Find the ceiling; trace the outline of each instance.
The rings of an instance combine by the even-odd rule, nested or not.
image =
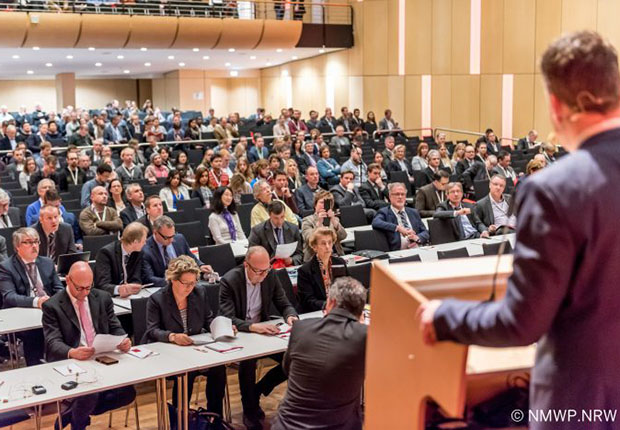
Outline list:
[[[52,79],[58,73],[74,72],[77,78],[156,78],[169,71],[181,69],[225,70],[238,71],[275,66],[299,59],[307,58],[339,49],[300,48],[279,50],[241,50],[233,52],[226,50],[196,50],[152,49],[147,50],[133,49],[102,49],[13,48],[0,50],[0,79]]]

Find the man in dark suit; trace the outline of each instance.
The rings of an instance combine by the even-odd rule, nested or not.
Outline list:
[[[263,137],[257,137],[255,140],[255,144],[248,152],[248,162],[253,163],[261,159],[267,159],[269,156],[269,150],[265,146]]]
[[[325,114],[320,120],[319,124],[319,128],[324,128],[326,131],[328,128],[330,133],[336,133],[336,128],[338,124],[337,119],[333,116],[331,108],[325,108]]]
[[[39,125],[39,129],[36,134],[32,134],[28,137],[26,141],[28,150],[35,154],[40,152],[40,147],[42,143],[47,141],[48,139],[47,137],[48,127],[47,123],[43,123]]]
[[[392,172],[399,171],[403,171],[407,173],[409,181],[412,183],[414,182],[414,176],[413,169],[411,163],[407,161],[405,157],[406,153],[406,149],[405,145],[399,144],[394,149],[394,158],[388,165],[386,171],[388,172],[388,176]]]
[[[71,268],[67,277],[67,288],[61,291],[43,305],[43,316],[42,320],[45,339],[46,357],[48,361],[57,361],[71,359],[82,361],[91,359],[96,352],[92,346],[95,335],[100,334],[126,335],[114,312],[114,306],[110,296],[105,292],[92,288],[93,274],[87,262],[77,262]],[[90,415],[98,415],[128,405],[135,399],[136,393],[134,387],[130,386],[85,395],[72,399],[69,409],[63,413],[61,429],[70,423],[73,430],[84,430],[90,423]],[[122,352],[127,353],[131,347],[131,340],[127,337],[116,347]]]
[[[132,183],[127,186],[125,193],[128,203],[125,209],[120,212],[120,216],[123,223],[124,228],[131,223],[141,218],[146,215],[144,203],[144,194],[141,185],[137,183]]]
[[[430,238],[429,232],[424,225],[417,210],[405,206],[406,200],[407,190],[405,185],[401,183],[391,183],[389,186],[389,193],[390,205],[379,210],[372,222],[373,229],[381,231],[386,236],[391,250],[395,250],[412,248],[429,242]]]
[[[298,211],[299,216],[303,218],[314,213],[314,195],[319,189],[319,180],[320,176],[316,167],[310,166],[306,171],[305,177],[306,183],[297,189],[295,192]]]
[[[253,246],[248,249],[243,266],[239,266],[225,274],[221,279],[220,302],[220,314],[230,318],[239,331],[257,333],[267,335],[278,335],[281,329],[274,324],[268,323],[270,311],[272,304],[284,318],[285,322],[290,326],[298,319],[297,315],[286,296],[275,274],[271,269],[269,253],[261,246]],[[272,369],[256,384],[256,359],[242,361],[239,365],[239,380],[244,416],[244,423],[249,430],[259,430],[263,428],[260,420],[264,417],[264,413],[260,407],[260,394],[267,395],[278,385],[287,379],[280,364]],[[282,361],[282,354],[277,354],[270,357],[280,362]]]
[[[129,224],[123,231],[121,239],[105,246],[97,252],[95,267],[95,287],[103,290],[114,296],[128,297],[139,292],[141,288],[142,264],[142,250],[147,238],[147,230],[144,225],[135,222]]]
[[[475,161],[472,166],[463,172],[463,184],[466,191],[470,192],[474,192],[474,183],[477,181],[483,181],[490,180],[494,169],[497,164],[497,158],[493,155],[489,155],[484,162],[479,161]]]
[[[0,139],[0,150],[5,151],[14,151],[18,143],[17,134],[17,128],[13,125],[7,126],[5,136]]]
[[[271,201],[268,207],[269,220],[263,222],[254,226],[251,231],[249,238],[249,246],[261,246],[265,248],[272,259],[275,256],[277,245],[281,244],[298,243],[295,252],[289,257],[279,260],[287,266],[295,266],[303,264],[303,254],[302,239],[299,230],[297,226],[285,220],[285,208],[281,201]]]
[[[458,300],[430,301],[419,308],[423,336],[427,343],[446,340],[492,347],[504,347],[537,344],[537,354],[530,387],[530,410],[545,413],[572,407],[580,411],[606,410],[620,402],[620,385],[606,383],[618,376],[617,353],[620,348],[617,319],[620,297],[617,292],[620,279],[620,243],[617,239],[617,209],[620,205],[620,196],[616,191],[620,180],[618,143],[620,138],[619,86],[618,60],[615,48],[595,32],[583,31],[568,34],[555,41],[542,56],[541,65],[548,94],[551,121],[560,141],[572,154],[528,178],[518,192],[518,221],[512,276],[508,279],[505,297],[499,301],[471,302]],[[530,430],[578,429],[601,430],[618,427],[610,420],[595,420],[585,424],[578,419],[561,422],[553,420],[529,421]]]
[[[522,151],[526,151],[534,148],[540,145],[540,143],[537,143],[536,140],[538,138],[538,134],[536,130],[530,130],[527,136],[520,139],[517,144],[517,149]]]
[[[497,174],[492,177],[489,186],[490,193],[475,204],[475,213],[480,219],[484,225],[488,226],[488,230],[491,235],[502,232],[498,231],[499,227],[505,227],[512,231],[516,228],[516,217],[510,213],[511,203],[511,196],[504,193],[506,185],[506,178],[501,175]]]
[[[481,237],[488,238],[489,234],[487,227],[479,218],[474,210],[474,206],[468,203],[462,201],[463,195],[462,185],[457,182],[447,184],[446,188],[448,200],[439,205],[434,215],[435,219],[446,219],[451,220],[455,241]]]
[[[21,223],[20,218],[20,213],[18,208],[10,208],[10,197],[8,193],[0,187],[0,228],[4,228],[20,226]]]
[[[359,187],[359,193],[363,200],[367,208],[377,211],[382,208],[389,205],[388,200],[388,189],[381,179],[381,167],[379,164],[371,163],[368,167],[368,180]]]
[[[39,256],[39,235],[35,229],[26,227],[19,229],[13,233],[13,243],[16,253],[7,260],[0,263],[0,291],[2,295],[2,308],[8,308],[15,307],[40,308],[45,301],[63,288],[51,259]],[[40,364],[40,361],[43,357],[43,334],[40,328],[19,333],[23,343],[25,359],[28,366]]]
[[[288,387],[285,396],[278,409],[278,413],[272,424],[272,430],[281,430],[297,428],[307,428],[310,422],[314,428],[337,428],[343,430],[361,430],[363,423],[360,398],[364,381],[367,326],[361,322],[367,294],[366,289],[355,279],[348,277],[340,277],[331,284],[325,309],[327,315],[323,318],[299,321],[292,329],[288,347],[282,364],[285,372],[288,376]]]
[[[39,222],[33,226],[38,233],[40,240],[39,255],[50,258],[56,264],[60,255],[77,253],[72,226],[61,221],[61,213],[58,207],[50,205],[44,205],[39,212]]]
[[[475,149],[473,145],[466,145],[465,149],[464,158],[457,163],[455,168],[455,172],[460,182],[463,182],[463,174],[469,167],[473,166],[476,154]]]
[[[130,137],[126,127],[121,124],[122,116],[120,115],[116,115],[111,118],[111,122],[106,126],[104,130],[104,135],[103,137],[105,145],[124,143],[128,141]]]
[[[78,167],[79,157],[77,150],[67,152],[66,158],[67,164],[61,171],[59,175],[59,188],[63,191],[67,191],[69,185],[79,185],[83,184],[87,181],[85,172]]]
[[[385,148],[382,153],[384,159],[383,164],[383,168],[386,170],[390,162],[394,160],[395,141],[393,136],[386,136],[384,142]]]
[[[142,282],[145,284],[153,283],[155,287],[163,287],[167,285],[165,278],[165,272],[168,265],[169,261],[181,255],[187,255],[193,258],[199,266],[203,273],[208,273],[212,272],[211,266],[207,265],[202,262],[192,253],[185,237],[181,233],[176,233],[174,221],[163,214],[153,222],[153,235],[147,240],[142,252]]]
[[[149,238],[153,233],[153,224],[156,219],[163,215],[163,203],[159,195],[152,195],[147,197],[145,201],[145,212],[147,213],[136,221],[141,223],[147,227]]]
[[[422,217],[424,218],[433,216],[439,204],[445,201],[446,197],[445,191],[445,187],[449,182],[450,175],[447,172],[440,170],[434,174],[432,183],[419,188],[415,197],[415,207]]]
[[[145,139],[144,135],[145,131],[144,127],[138,115],[132,115],[129,123],[127,126],[128,132],[131,139],[135,139],[139,142],[143,142]]]
[[[316,167],[319,159],[318,155],[314,153],[316,148],[314,142],[310,141],[306,141],[304,144],[304,149],[303,153],[301,157],[301,165],[305,165],[306,172],[309,167]]]
[[[367,219],[369,223],[371,222],[376,213],[375,209],[366,208],[363,200],[359,192],[354,185],[354,173],[348,169],[340,173],[340,182],[331,188],[330,191],[334,197],[335,203],[337,208],[345,206],[351,206],[358,205],[362,207]]]

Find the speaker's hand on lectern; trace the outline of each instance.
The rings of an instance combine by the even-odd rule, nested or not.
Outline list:
[[[437,340],[433,322],[435,312],[441,304],[441,300],[432,300],[420,305],[417,312],[417,316],[420,322],[420,330],[421,330],[424,343],[428,345],[433,345]]]

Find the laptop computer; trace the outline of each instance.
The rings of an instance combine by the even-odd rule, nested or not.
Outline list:
[[[77,262],[80,261],[88,262],[90,258],[90,251],[78,253],[70,254],[63,254],[58,257],[57,272],[61,275],[66,275],[69,271],[72,265]]]

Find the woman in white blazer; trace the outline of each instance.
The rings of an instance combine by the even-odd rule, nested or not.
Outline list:
[[[214,191],[213,198],[213,211],[209,217],[209,227],[212,237],[216,244],[224,244],[247,239],[242,228],[236,208],[232,191],[227,187],[219,187]]]
[[[168,212],[173,212],[177,211],[177,202],[190,199],[190,191],[188,187],[181,182],[181,173],[174,169],[170,171],[166,180],[165,187],[160,190],[159,197],[165,202]]]

